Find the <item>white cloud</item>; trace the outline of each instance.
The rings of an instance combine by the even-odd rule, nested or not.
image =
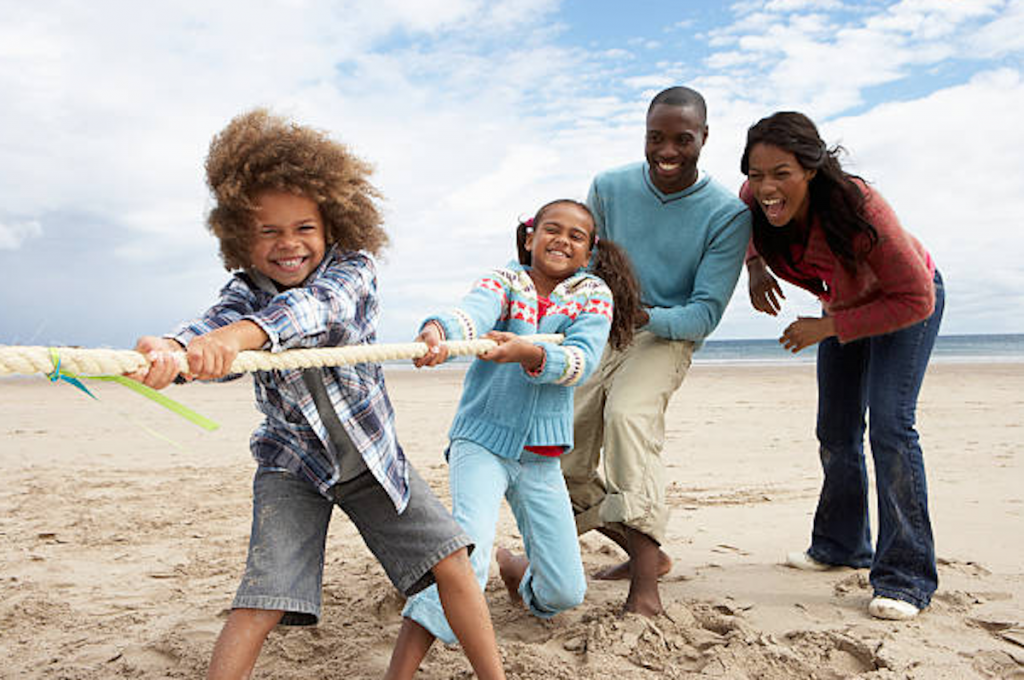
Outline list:
[[[865,104],[866,90],[906,79],[914,68],[938,65],[953,59],[973,59],[984,54],[1003,54],[1019,48],[1024,28],[1022,0],[966,0],[954,3],[943,0],[907,0],[887,6],[866,6],[853,13],[839,3],[792,0],[774,0],[770,2],[733,4],[734,23],[709,31],[707,38],[713,50],[705,62],[710,69],[728,74],[734,82],[733,96],[765,102],[783,101],[787,107],[810,111],[820,116],[836,115]],[[992,42],[982,49],[970,29],[977,29]]]
[[[1012,53],[1024,51],[1024,0],[1012,0],[1005,11],[990,22],[982,27],[968,40],[969,54],[979,58],[995,58],[1005,56]]]
[[[623,84],[630,88],[641,90],[653,90],[658,91],[674,84],[674,79],[667,75],[645,75],[641,76],[625,78]]]
[[[960,25],[969,20],[990,16],[1006,5],[1005,0],[959,0],[955,2],[944,0],[903,0],[871,18],[866,23],[867,29],[903,33],[917,40],[933,40],[953,34]]]
[[[27,239],[40,237],[43,232],[41,224],[37,221],[31,220],[29,221],[10,222],[8,223],[0,222],[0,250],[18,250]]]

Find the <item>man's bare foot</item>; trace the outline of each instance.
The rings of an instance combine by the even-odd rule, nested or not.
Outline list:
[[[632,591],[624,604],[623,610],[626,612],[640,614],[652,618],[664,613],[664,610],[658,594],[656,590],[652,597],[635,595]]]
[[[630,588],[624,608],[626,612],[631,612],[653,617],[663,613],[663,607],[660,599],[658,578],[661,567],[659,555],[661,551],[657,542],[650,537],[630,527],[626,527],[626,532],[631,562],[630,575]]]
[[[630,563],[628,560],[619,564],[597,570],[592,574],[592,578],[599,580],[628,580],[630,577]],[[659,549],[658,554],[658,577],[664,576],[670,572],[673,565],[671,558],[663,551]]]
[[[522,599],[518,589],[529,563],[526,557],[514,554],[504,548],[498,548],[496,552],[496,560],[499,566],[499,573],[513,602],[521,603]]]

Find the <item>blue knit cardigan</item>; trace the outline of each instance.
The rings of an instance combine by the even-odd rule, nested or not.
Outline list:
[[[509,331],[517,334],[558,333],[565,335],[562,345],[540,342],[545,354],[543,365],[537,373],[527,373],[519,363],[497,363],[475,359],[467,372],[459,407],[449,432],[450,439],[469,439],[502,457],[517,459],[524,447],[545,445],[571,447],[573,443],[573,388],[587,379],[599,362],[610,330],[613,305],[611,292],[602,280],[582,269],[556,286],[549,297],[552,304],[538,324],[537,291],[525,268],[513,261],[507,267],[494,270],[476,282],[457,308],[428,318],[423,323],[434,321],[441,325],[448,340],[473,340],[491,330]]]

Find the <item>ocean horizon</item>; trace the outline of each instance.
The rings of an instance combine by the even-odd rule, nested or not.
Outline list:
[[[1024,362],[1024,333],[1018,334],[963,334],[939,335],[931,357],[931,363],[975,363]],[[708,339],[694,355],[694,364],[747,364],[751,363],[766,364],[813,363],[816,358],[816,349],[808,348],[796,354],[786,351],[776,339]]]

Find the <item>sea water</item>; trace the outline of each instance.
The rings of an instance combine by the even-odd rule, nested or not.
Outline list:
[[[969,363],[1024,362],[1024,334],[943,335],[939,334],[930,362]],[[809,347],[795,354],[786,351],[776,339],[717,340],[712,338],[705,341],[702,347],[694,356],[694,363],[761,363],[778,364],[815,362],[816,354],[815,347]]]

